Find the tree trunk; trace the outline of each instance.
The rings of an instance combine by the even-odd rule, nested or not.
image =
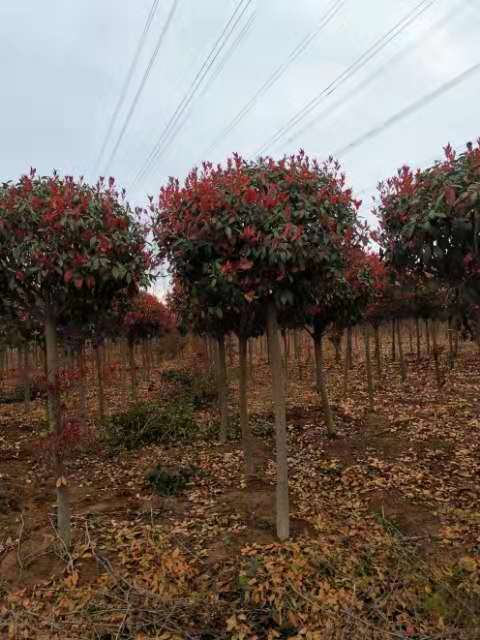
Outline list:
[[[365,323],[363,328],[364,340],[365,353],[366,373],[367,380],[368,402],[368,410],[370,414],[374,413],[374,390],[372,370],[371,364],[370,343],[369,327],[367,323]]]
[[[80,347],[78,354],[79,378],[79,406],[80,419],[84,427],[87,422],[87,396],[86,373],[85,362],[84,345],[83,343]]]
[[[289,500],[288,477],[288,463],[287,458],[288,452],[286,422],[286,413],[285,390],[276,308],[272,300],[267,307],[267,325],[268,345],[272,382],[272,391],[275,419],[276,443],[276,469],[277,473],[276,486],[276,530],[278,538],[282,541],[288,539],[290,534],[289,527]]]
[[[320,394],[325,421],[327,429],[327,434],[331,437],[335,436],[335,432],[331,409],[329,401],[325,375],[323,351],[323,335],[319,333],[314,333],[314,346],[316,369],[316,384],[318,393]]]
[[[415,316],[415,323],[416,339],[417,359],[418,360],[420,360],[421,356],[421,348],[420,329],[419,318]]]
[[[220,442],[224,444],[227,440],[228,426],[228,422],[229,418],[228,413],[228,401],[227,378],[226,364],[225,341],[225,336],[222,335],[217,338],[216,360],[217,364],[216,369],[218,395],[218,399],[220,415]]]
[[[382,360],[381,347],[380,332],[378,324],[374,325],[375,349],[376,369],[377,373],[377,377],[380,382],[382,375]]]
[[[348,364],[348,368],[351,369],[353,365],[353,358],[352,335],[352,327],[348,326],[347,329],[346,359]]]
[[[453,317],[449,316],[448,321],[448,337],[449,349],[448,358],[449,368],[452,369],[454,368],[454,360],[455,356],[454,354],[453,331],[453,325],[452,318]]]
[[[345,356],[344,363],[343,380],[343,384],[342,395],[345,397],[348,391],[349,379],[349,371],[352,366],[352,348],[351,331],[351,327],[347,327],[346,337]]]
[[[438,390],[442,388],[443,382],[439,359],[439,347],[437,341],[437,330],[436,321],[432,319],[431,328],[431,333],[432,341],[435,372],[436,381]]]
[[[396,360],[396,350],[395,329],[395,319],[393,319],[391,323],[391,349],[392,361],[395,362]]]
[[[29,345],[25,343],[23,351],[24,359],[23,367],[24,371],[23,375],[24,389],[24,400],[25,408],[27,412],[30,410],[31,394],[31,387],[30,366],[29,349]]]
[[[334,347],[335,353],[335,362],[337,365],[341,364],[341,343],[342,335],[343,334],[339,333],[338,334],[334,334],[332,338],[332,343]]]
[[[99,419],[102,423],[105,418],[105,407],[104,382],[102,356],[101,350],[102,348],[100,344],[96,343],[94,346],[95,358],[96,371],[97,383],[97,393],[98,413]]]
[[[249,374],[250,380],[253,380],[254,374],[254,340],[252,337],[248,342],[248,354],[249,366],[248,364]]]
[[[399,318],[396,322],[398,351],[400,368],[401,382],[405,382],[407,377],[405,360],[404,359],[403,346],[401,332],[401,322]]]
[[[47,390],[49,401],[49,420],[50,428],[54,433],[58,441],[62,434],[62,422],[60,412],[60,401],[57,377],[58,367],[57,338],[55,321],[52,316],[47,315],[45,319],[46,358],[47,378]],[[68,549],[71,544],[71,518],[68,489],[63,462],[58,449],[55,453],[57,510],[57,527],[59,536]]]
[[[137,402],[137,375],[135,357],[134,347],[134,343],[131,339],[128,342],[128,355],[130,375],[131,385],[130,384],[131,398],[132,402],[135,403]]]
[[[457,318],[454,324],[454,355],[455,359],[458,355],[459,351],[459,332],[458,321]]]
[[[426,340],[427,350],[427,354],[430,354],[431,350],[430,345],[430,337],[429,324],[428,319],[425,319],[425,328]]]
[[[242,441],[244,454],[245,468],[247,478],[255,475],[255,464],[253,452],[253,444],[252,437],[249,426],[248,415],[247,392],[247,350],[248,340],[243,336],[239,338],[239,384],[240,416],[240,425],[242,437]]]

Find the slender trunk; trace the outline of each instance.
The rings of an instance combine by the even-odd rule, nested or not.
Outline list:
[[[131,401],[136,404],[137,400],[137,375],[135,358],[134,343],[131,339],[128,342],[128,355],[131,386],[130,384],[131,397]]]
[[[419,318],[415,316],[415,323],[416,339],[417,359],[418,360],[420,360],[421,356],[421,346],[420,331],[420,327]]]
[[[241,336],[239,339],[239,378],[240,422],[246,474],[247,478],[255,475],[255,464],[253,452],[253,446],[252,437],[249,426],[248,415],[247,392],[247,345],[248,341],[246,337]]]
[[[30,364],[29,353],[29,345],[25,343],[24,348],[24,362],[23,366],[24,370],[24,400],[25,408],[27,412],[30,410],[31,394]]]
[[[337,365],[341,364],[341,344],[342,334],[340,333],[335,335],[334,334],[332,341],[334,347],[335,353],[335,362]]]
[[[277,473],[276,486],[276,530],[278,538],[282,541],[288,539],[290,534],[289,517],[288,459],[287,461],[288,452],[286,422],[286,412],[285,389],[283,377],[283,370],[277,318],[277,311],[273,301],[268,304],[267,315],[267,325],[268,347],[271,366],[272,386],[272,391],[275,419],[276,443],[276,469]]]
[[[351,369],[353,365],[353,359],[352,336],[352,327],[348,326],[350,327],[347,327],[347,335],[346,354],[346,358],[347,364],[349,369]]]
[[[436,321],[432,319],[431,326],[431,334],[433,350],[435,373],[437,388],[439,389],[442,387],[443,383],[442,373],[440,368],[439,355],[439,347],[437,341],[437,330]]]
[[[85,362],[84,345],[83,343],[80,347],[78,354],[79,378],[79,407],[80,419],[83,426],[85,426],[87,421],[87,396],[86,373]]]
[[[453,325],[452,318],[453,317],[449,316],[448,321],[448,337],[449,349],[448,358],[449,368],[452,369],[454,368],[454,355],[453,332]]]
[[[380,332],[378,324],[375,324],[374,327],[375,349],[376,371],[378,380],[380,381],[382,377],[382,358],[381,349]]]
[[[317,390],[321,398],[323,411],[328,434],[332,438],[335,434],[333,419],[328,394],[326,381],[323,352],[323,335],[320,333],[314,333],[314,346],[316,369],[316,376]]]
[[[225,336],[221,335],[217,339],[216,360],[217,364],[216,369],[219,408],[220,414],[220,442],[224,444],[227,440],[228,426],[228,422],[229,418],[228,413],[228,399],[227,382],[226,363],[225,340]]]
[[[409,319],[407,327],[408,325],[409,344],[409,353],[412,354],[413,354],[413,338],[412,333],[411,322]]]
[[[254,340],[252,337],[248,342],[248,368],[250,380],[253,380],[254,374]]]
[[[426,340],[427,350],[427,354],[430,354],[431,350],[430,345],[430,337],[429,324],[428,319],[425,319],[425,328]]]
[[[57,340],[55,321],[51,315],[47,314],[45,322],[46,357],[47,379],[47,391],[49,399],[49,424],[58,441],[62,434],[62,422],[60,412],[60,402],[57,378],[58,367]],[[68,549],[71,544],[71,517],[67,482],[62,458],[58,449],[55,453],[56,488],[57,504],[57,527],[59,536]]]
[[[374,413],[374,390],[372,370],[371,364],[370,343],[369,327],[367,323],[365,323],[363,328],[364,340],[365,355],[366,371],[367,382],[368,400],[368,409],[369,413]]]
[[[395,362],[396,360],[396,350],[395,329],[395,319],[392,319],[391,324],[391,349],[392,361]]]
[[[105,418],[105,408],[104,385],[104,381],[102,361],[102,354],[101,352],[102,348],[100,344],[94,344],[95,361],[97,382],[97,395],[98,411],[98,415],[100,422],[103,422]]]
[[[454,324],[454,357],[457,357],[459,352],[459,332],[458,321],[456,320]]]
[[[343,381],[342,395],[345,397],[347,395],[349,383],[349,372],[352,366],[352,355],[351,332],[351,328],[347,327],[346,339],[345,356],[344,360]]]
[[[401,332],[401,322],[399,318],[396,322],[398,351],[400,368],[401,382],[405,382],[407,377],[405,360],[404,359],[403,346]]]
[[[233,336],[234,335],[230,334],[227,341],[228,347],[228,354],[230,367],[234,367],[234,349]]]

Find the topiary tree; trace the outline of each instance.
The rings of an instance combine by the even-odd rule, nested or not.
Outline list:
[[[465,152],[457,156],[450,145],[444,148],[445,159],[426,169],[414,172],[407,166],[402,167],[395,175],[379,185],[380,199],[375,211],[380,220],[381,228],[378,239],[386,260],[397,270],[408,270],[425,278],[447,286],[454,291],[459,303],[474,307],[480,304],[480,140],[477,148],[469,143]]]
[[[172,269],[195,297],[204,300],[206,313],[217,317],[225,331],[230,330],[230,309],[240,318],[244,308],[248,314],[249,305],[256,305],[264,315],[269,347],[276,430],[277,478],[276,510],[277,534],[282,541],[289,536],[289,510],[285,393],[279,336],[279,313],[293,308],[303,324],[304,311],[313,303],[312,286],[322,280],[327,280],[341,267],[342,259],[340,247],[343,236],[352,223],[352,194],[345,186],[345,178],[338,165],[331,161],[321,166],[301,153],[279,161],[268,158],[249,163],[237,155],[229,159],[224,167],[204,163],[202,172],[195,170],[189,175],[183,187],[174,179],[161,191],[156,233],[162,256],[168,259]]]
[[[132,400],[136,401],[137,397],[137,390],[136,367],[134,349],[136,344],[143,344],[145,349],[146,342],[155,338],[159,338],[173,329],[174,324],[174,320],[172,315],[164,304],[155,296],[146,292],[141,292],[131,301],[130,305],[123,318],[123,330],[126,336],[128,347]],[[146,363],[148,369],[149,358],[147,357]]]
[[[0,266],[9,282],[1,294],[41,321],[45,331],[50,425],[60,441],[62,435],[63,423],[61,418],[57,376],[57,328],[63,313],[72,314],[79,308],[84,315],[87,309],[92,318],[108,307],[120,292],[134,293],[148,281],[147,270],[150,266],[150,256],[146,249],[145,231],[115,188],[113,178],[106,184],[101,180],[95,188],[69,177],[62,178],[56,174],[50,177],[38,176],[33,169],[29,175],[23,175],[16,184],[6,183],[0,188]],[[71,530],[66,478],[61,456],[56,455],[57,516],[59,533],[66,545],[70,544]]]

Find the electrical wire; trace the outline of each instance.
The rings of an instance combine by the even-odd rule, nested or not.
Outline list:
[[[344,5],[344,0],[335,0],[329,7],[314,30],[306,35],[294,48],[283,63],[279,65],[255,93],[251,99],[244,105],[232,120],[218,135],[206,150],[204,156],[208,155],[251,111],[255,106],[258,101],[286,72],[293,62],[295,62],[321,32],[331,21]]]
[[[460,11],[465,7],[464,0],[461,0],[450,12],[428,28],[426,32],[419,35],[419,40],[412,45],[408,45],[391,57],[387,62],[361,82],[356,85],[339,99],[318,114],[286,140],[286,145],[292,142],[320,121],[324,122],[326,118],[334,114],[337,109],[345,106],[350,99],[358,97],[362,93],[379,77],[388,69],[407,54],[410,54],[418,48],[425,44],[425,39],[435,33],[442,27],[450,22],[454,16],[458,16]]]
[[[207,94],[212,85],[213,85],[225,67],[227,63],[234,53],[251,30],[257,14],[253,12],[248,19],[246,23],[225,54],[217,68],[208,81],[202,93],[202,97]]]
[[[98,171],[117,120],[124,103],[135,71],[149,31],[158,7],[159,0],[155,0],[152,4],[142,33],[139,40],[133,57],[122,87],[116,104],[108,125],[92,174],[95,175]]]
[[[421,109],[440,97],[445,93],[456,87],[475,75],[480,71],[480,62],[468,68],[433,91],[423,96],[406,107],[393,115],[383,122],[359,137],[355,140],[334,152],[335,157],[343,156],[363,144],[367,141],[379,135],[392,126]]]
[[[193,80],[184,96],[177,106],[149,154],[146,160],[135,176],[132,189],[152,170],[154,164],[163,154],[179,132],[188,117],[187,110],[191,104],[208,74],[225,47],[234,31],[251,4],[253,0],[240,0],[209,53]]]
[[[107,173],[116,156],[119,147],[127,130],[144,89],[154,65],[159,52],[172,21],[180,0],[173,0],[171,7],[166,20],[161,30],[153,52],[146,67],[139,86],[130,107],[115,144],[106,163],[104,173]]]
[[[304,119],[319,105],[322,100],[330,95],[340,86],[360,70],[395,38],[400,34],[434,4],[437,0],[422,0],[405,16],[370,46],[350,65],[318,94],[305,105],[281,127],[276,132],[256,153],[261,154],[274,144],[275,144]]]

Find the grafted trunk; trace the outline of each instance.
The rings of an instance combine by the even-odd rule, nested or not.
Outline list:
[[[316,376],[317,390],[321,398],[323,411],[328,435],[332,438],[335,434],[332,414],[329,400],[325,373],[323,351],[323,334],[316,332],[313,337],[314,345],[316,368]]]
[[[58,367],[57,338],[55,320],[51,315],[47,314],[45,322],[46,357],[47,379],[47,390],[49,402],[49,422],[51,430],[59,440],[62,434],[62,421],[60,411],[60,401],[57,377]],[[57,509],[57,528],[59,536],[68,549],[71,544],[71,516],[68,489],[64,466],[60,453],[56,451],[55,458]]]
[[[239,338],[239,384],[240,416],[240,425],[242,437],[242,441],[244,456],[246,477],[250,477],[255,475],[255,464],[253,450],[253,444],[251,432],[249,427],[247,393],[247,338],[243,336]]]
[[[220,413],[220,443],[226,443],[228,431],[228,401],[227,378],[226,361],[225,336],[222,335],[217,338],[216,361],[216,371],[219,409]]]
[[[282,541],[288,539],[290,534],[289,525],[289,500],[288,477],[288,465],[287,458],[288,452],[286,422],[286,413],[285,390],[280,342],[277,318],[277,311],[274,303],[270,301],[267,311],[267,325],[268,345],[272,382],[272,391],[275,419],[276,447],[276,469],[277,473],[276,484],[276,530],[278,538]]]

